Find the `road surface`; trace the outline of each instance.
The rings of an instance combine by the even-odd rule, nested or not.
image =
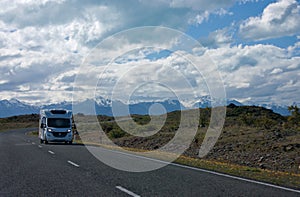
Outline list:
[[[4,132],[0,132],[0,149],[1,147],[0,164],[1,175],[0,184],[0,196],[110,196],[300,196],[300,191],[275,187],[224,176],[175,165],[170,165],[154,171],[137,173],[120,171],[106,165],[99,161],[82,145],[68,145],[56,143],[46,145],[40,144],[37,137],[25,135],[26,132],[33,129],[20,129]],[[130,157],[130,155],[124,155],[116,151],[114,154],[121,157]],[[100,150],[104,153],[105,149]]]

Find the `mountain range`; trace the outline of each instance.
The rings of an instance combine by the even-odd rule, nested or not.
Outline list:
[[[97,114],[105,115],[110,116],[122,116],[130,114],[137,114],[142,115],[149,114],[156,115],[178,110],[181,110],[195,108],[205,108],[211,106],[212,99],[208,96],[204,96],[197,99],[193,102],[182,102],[182,103],[177,100],[168,100],[158,101],[144,102],[146,101],[125,104],[120,101],[113,101],[100,97],[93,99],[88,99],[84,101],[76,103],[72,107],[72,102],[64,102],[39,106],[27,104],[16,99],[4,100],[0,100],[0,117],[6,117],[18,115],[39,113],[40,109],[51,109],[55,108],[57,109],[61,108],[70,110],[74,107],[76,111],[85,114],[91,114],[91,111],[96,111]],[[285,116],[291,113],[287,110],[287,106],[281,106],[273,104],[258,104],[255,106],[261,106],[272,110],[276,113],[278,113]],[[238,106],[242,106],[243,104],[235,100],[226,100],[227,104],[233,104]]]

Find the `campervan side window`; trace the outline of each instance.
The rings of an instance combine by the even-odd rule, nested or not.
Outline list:
[[[70,119],[58,118],[48,118],[48,127],[63,128],[69,128],[70,126]]]

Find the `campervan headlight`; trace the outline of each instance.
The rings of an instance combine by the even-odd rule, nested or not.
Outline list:
[[[54,130],[50,128],[48,128],[48,132],[53,132]]]
[[[71,129],[68,129],[67,132],[71,132]]]

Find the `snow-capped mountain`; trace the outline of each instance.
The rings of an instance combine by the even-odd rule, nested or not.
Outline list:
[[[12,99],[10,100],[1,100],[0,103],[0,117],[7,117],[17,115],[28,114],[35,113],[39,113],[39,107],[30,105],[19,101],[16,99]]]
[[[53,104],[45,105],[38,107],[41,109],[64,109],[71,110],[72,108],[72,102],[68,102],[64,101],[64,102]]]
[[[228,105],[232,103],[233,104],[237,106],[242,106],[243,104],[235,100],[232,100],[228,99],[224,101],[224,100],[217,102],[219,101],[215,99],[210,97],[211,96],[202,96],[204,97],[199,97],[196,102],[192,105],[192,108],[203,108],[210,107],[212,106],[212,102],[214,102],[218,105],[219,102],[221,104],[226,103],[226,105]]]
[[[128,111],[131,114],[140,114],[142,115],[149,114],[150,107],[154,104],[159,104],[163,106],[165,110],[158,110],[152,109],[152,114],[158,114],[178,110],[185,109],[183,105],[179,101],[175,100],[168,100],[156,102],[143,102],[131,104],[125,104],[120,101],[113,101],[100,97],[99,97],[94,100],[92,99],[88,99],[81,102],[75,103],[72,106],[72,102],[64,102],[46,105],[39,106],[35,106],[31,105],[21,102],[16,99],[8,100],[0,100],[0,117],[6,117],[25,114],[39,113],[40,109],[59,109],[61,108],[70,110],[75,109],[74,113],[93,114],[95,110],[97,112],[95,113],[110,116],[121,116],[128,115]],[[112,112],[112,106],[115,109]]]
[[[262,103],[264,104],[258,103],[258,104],[251,101],[248,101],[243,104],[245,105],[252,106],[256,106],[263,107],[267,109],[271,109],[274,112],[282,115],[285,116],[291,115],[291,113],[288,109],[288,106],[286,105],[280,105],[273,103],[266,104]],[[296,105],[296,103],[293,103],[293,105]]]
[[[113,101],[106,98],[100,97],[93,99],[88,99],[84,101],[76,103],[72,106],[72,102],[66,102],[66,101],[59,103],[40,106],[35,106],[24,103],[16,99],[6,100],[0,100],[0,117],[6,117],[25,114],[39,113],[40,109],[45,109],[62,108],[71,110],[72,109],[76,109],[73,113],[93,114],[94,110],[98,114],[110,116],[122,116],[130,114],[138,114],[143,115],[151,113],[157,115],[162,113],[185,109],[200,108],[211,107],[212,98],[208,96],[204,96],[198,98],[193,101],[186,100],[181,102],[177,100],[151,101],[134,102],[126,104],[120,101]],[[285,116],[291,113],[287,110],[287,106],[283,106],[272,104],[251,104],[252,105],[261,106],[274,111],[275,112]],[[231,104],[231,103],[237,106],[242,106],[243,104],[235,100],[226,100],[227,105]],[[164,110],[161,110],[163,106]],[[248,102],[247,105],[250,105]]]
[[[274,104],[260,104],[262,105],[257,105],[268,109],[270,109],[274,112],[280,114],[284,116],[287,116],[291,114],[289,110],[288,111],[288,106],[281,106]]]
[[[158,110],[152,109],[152,114],[159,114],[167,112],[169,112],[177,110],[185,109],[185,108],[179,101],[175,100],[154,101],[142,102],[136,102],[124,103],[121,101],[117,100],[113,100],[113,101],[106,98],[100,97],[98,97],[94,100],[88,99],[86,101],[74,104],[75,106],[76,111],[80,111],[81,113],[90,114],[94,112],[95,109],[97,114],[99,114],[111,116],[122,116],[130,114],[138,114],[142,115],[149,114],[150,107],[154,104],[158,104],[162,105],[165,109],[165,111]]]
[[[110,99],[104,98],[100,96],[96,98],[95,99],[95,103],[96,101],[97,105],[102,106],[111,106],[112,105],[112,101]]]

